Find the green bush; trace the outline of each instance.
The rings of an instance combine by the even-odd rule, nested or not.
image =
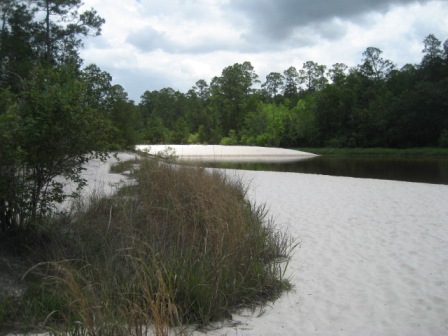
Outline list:
[[[220,142],[221,145],[236,145],[239,143],[237,134],[236,134],[235,130],[230,130],[229,132],[229,136],[227,137],[222,138]]]
[[[115,132],[110,122],[103,114],[86,104],[88,93],[86,83],[80,80],[73,66],[62,66],[58,68],[35,68],[28,79],[21,83],[24,88],[19,99],[3,90],[0,94],[0,98],[5,99],[6,110],[0,112],[0,236],[10,237],[19,234],[28,235],[53,209],[55,203],[61,203],[66,198],[73,195],[64,192],[64,185],[58,178],[62,176],[77,186],[82,187],[85,181],[81,178],[82,165],[92,158],[105,158],[104,152],[109,148],[110,141]],[[32,235],[26,238],[33,239]]]
[[[190,134],[187,141],[190,144],[199,144],[200,142],[199,137],[200,139],[199,133],[192,133],[194,134]]]

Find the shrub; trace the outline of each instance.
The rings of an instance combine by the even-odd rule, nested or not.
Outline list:
[[[229,131],[229,135],[228,137],[224,137],[220,140],[220,144],[223,145],[237,145],[238,143],[238,137],[234,129]]]
[[[200,142],[199,137],[200,139],[199,133],[193,133],[189,135],[187,142],[190,144],[199,144]]]
[[[20,100],[3,91],[0,96],[7,98],[5,111],[0,112],[0,237],[23,236],[20,238],[33,239],[33,231],[37,226],[54,208],[54,204],[63,202],[65,198],[74,195],[65,193],[60,177],[81,187],[86,183],[81,177],[82,165],[94,158],[104,158],[114,131],[108,119],[96,110],[86,104],[88,92],[86,84],[78,78],[76,71],[73,66],[63,66],[54,69],[36,68],[31,75],[30,79],[22,83],[24,88]]]

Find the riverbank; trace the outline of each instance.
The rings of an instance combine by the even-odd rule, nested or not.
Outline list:
[[[248,186],[247,198],[258,204],[264,204],[281,230],[298,239],[300,246],[293,254],[286,273],[294,287],[293,291],[283,295],[274,303],[254,311],[241,311],[225,321],[216,323],[201,331],[189,329],[187,334],[196,336],[241,335],[344,335],[348,336],[363,335],[443,335],[448,333],[448,321],[446,317],[446,307],[448,303],[448,223],[448,186],[442,185],[293,173],[229,170],[220,170],[230,178],[241,178]],[[95,179],[107,182],[111,174],[106,173],[100,178],[100,169],[96,169]]]
[[[296,150],[279,148],[252,146],[235,146],[213,145],[138,145],[135,150],[154,156],[158,156],[167,157],[172,156],[183,161],[207,161],[248,162],[281,162],[302,160],[317,156],[318,155],[312,153]]]

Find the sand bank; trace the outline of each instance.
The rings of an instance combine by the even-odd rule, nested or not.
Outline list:
[[[274,148],[251,146],[233,146],[211,145],[137,145],[136,150],[144,151],[152,155],[156,155],[160,153],[170,153],[174,154],[181,160],[223,161],[234,161],[245,162],[250,161],[267,162],[290,161],[294,161],[306,159],[317,156],[314,154],[294,150],[279,148]]]
[[[241,176],[250,184],[249,197],[259,203],[266,203],[276,222],[301,242],[301,248],[296,251],[290,263],[288,272],[295,287],[294,291],[281,297],[259,317],[249,314],[234,315],[234,320],[240,322],[239,327],[228,327],[212,332],[208,335],[404,335],[411,336],[448,334],[448,186],[405,182],[290,173],[243,171],[227,171]]]

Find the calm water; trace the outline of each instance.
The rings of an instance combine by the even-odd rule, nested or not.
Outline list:
[[[227,162],[221,163],[202,163],[202,165],[209,167],[229,168],[234,169],[291,172],[331,175],[336,176],[346,176],[362,178],[370,178],[394,180],[441,184],[448,184],[448,158],[422,158],[400,157],[349,157],[320,156],[295,162],[277,163],[231,163]]]

